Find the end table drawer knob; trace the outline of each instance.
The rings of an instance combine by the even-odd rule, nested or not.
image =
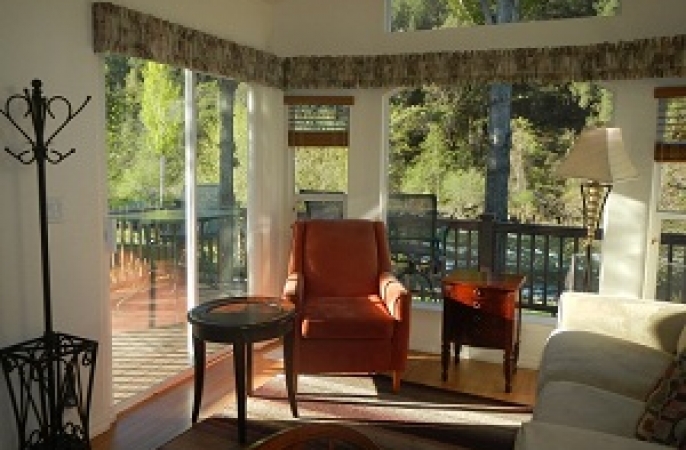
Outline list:
[[[481,304],[479,301],[475,300],[472,305],[472,307],[476,309],[480,309],[482,305]]]

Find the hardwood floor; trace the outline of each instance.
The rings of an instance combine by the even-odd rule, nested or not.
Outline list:
[[[193,391],[192,377],[157,394],[140,404],[122,413],[109,431],[92,439],[92,450],[153,450],[190,427],[190,415]],[[440,381],[440,355],[411,353],[408,368],[403,378],[407,381],[526,404],[533,404],[535,398],[536,370],[518,369],[513,380],[513,393],[505,394],[502,365],[477,361],[466,360],[451,368],[447,382]],[[233,402],[233,366],[230,356],[218,359],[207,371],[200,419],[219,413],[229,402]],[[281,361],[273,355],[281,352],[277,343],[256,350],[254,358],[255,370],[254,385],[260,386],[282,370]]]

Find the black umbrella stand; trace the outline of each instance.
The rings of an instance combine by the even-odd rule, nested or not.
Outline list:
[[[73,110],[70,102],[63,96],[43,97],[40,80],[32,80],[32,90],[25,89],[23,94],[11,95],[0,112],[28,141],[30,149],[15,153],[6,147],[5,151],[25,165],[37,164],[38,181],[43,300],[45,330],[42,336],[0,349],[0,360],[7,384],[18,433],[18,449],[23,450],[63,450],[90,449],[89,418],[98,342],[53,330],[51,301],[46,181],[45,163],[58,164],[75,152],[74,148],[63,154],[49,147],[55,136],[80,113],[89,101],[88,96],[78,109]],[[25,132],[16,119],[24,120],[30,116],[33,133]],[[46,139],[45,128],[48,118],[56,123],[55,130]]]

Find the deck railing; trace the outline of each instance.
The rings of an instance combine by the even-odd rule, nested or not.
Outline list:
[[[603,230],[598,231],[595,243],[587,256],[582,243],[587,231],[582,227],[534,224],[510,222],[497,223],[486,215],[478,220],[437,218],[436,242],[425,242],[412,246],[402,245],[396,247],[391,243],[396,272],[412,288],[415,300],[428,303],[442,302],[441,278],[450,271],[456,269],[479,269],[490,268],[497,271],[519,273],[527,277],[521,292],[521,302],[524,309],[550,314],[556,314],[560,294],[565,290],[597,290],[599,274],[599,246]],[[112,275],[114,283],[154,275],[156,270],[170,270],[169,263],[182,264],[182,257],[185,247],[182,224],[174,223],[144,222],[127,214],[114,214],[117,242],[112,257]],[[658,273],[656,298],[672,301],[683,301],[686,296],[686,234],[665,233],[661,235],[660,262]],[[201,282],[215,284],[219,278],[221,268],[219,250],[223,217],[213,217],[206,222],[200,222],[198,252]],[[245,210],[234,216],[233,234],[232,282],[244,285],[247,272]],[[591,261],[590,284],[585,284],[584,276],[586,261]],[[497,250],[499,244],[505,247],[504,252]],[[167,267],[155,267],[156,262]],[[498,254],[506,256],[497,259]]]
[[[111,283],[135,283],[149,280],[154,295],[155,281],[163,277],[178,277],[185,271],[186,237],[183,211],[176,209],[142,209],[137,211],[114,212],[110,214],[115,232],[116,244],[112,256],[110,271]],[[213,286],[221,284],[230,289],[245,289],[245,284],[247,271],[246,218],[245,209],[208,210],[198,215],[197,229],[197,239],[198,275],[200,283]]]
[[[686,234],[676,233],[662,233],[660,243],[660,262],[658,267],[656,285],[656,298],[674,302],[686,303]]]
[[[583,227],[513,223],[497,223],[487,217],[477,221],[446,219],[441,220],[443,238],[441,248],[444,255],[446,272],[456,268],[490,269],[501,272],[522,274],[527,277],[520,294],[522,308],[552,313],[556,312],[560,293],[566,289],[580,289],[583,282],[584,263],[587,259],[581,242],[587,233]],[[599,274],[598,265],[592,263],[589,288],[593,290],[597,287]],[[499,244],[506,248],[504,253],[497,250]],[[591,261],[598,261],[596,254],[591,254]]]
[[[587,259],[582,241],[587,233],[583,227],[513,223],[497,223],[488,216],[484,216],[479,220],[439,218],[437,222],[439,257],[438,263],[414,259],[412,255],[394,255],[394,261],[400,261],[397,271],[413,291],[415,299],[422,302],[438,302],[442,301],[440,278],[451,270],[458,269],[493,270],[503,272],[521,273],[527,277],[521,292],[521,302],[523,308],[552,314],[556,313],[560,293],[566,289],[578,289],[582,287],[584,271]],[[592,260],[589,289],[597,289],[599,275],[598,258],[591,247],[590,261]],[[505,247],[504,252],[496,250],[500,244]],[[602,239],[602,233],[598,233],[598,238]]]

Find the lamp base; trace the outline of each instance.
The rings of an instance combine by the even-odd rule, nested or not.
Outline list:
[[[565,282],[565,289],[570,291],[587,292],[599,292],[599,284],[600,262],[595,253],[589,248],[582,253],[572,254]]]

